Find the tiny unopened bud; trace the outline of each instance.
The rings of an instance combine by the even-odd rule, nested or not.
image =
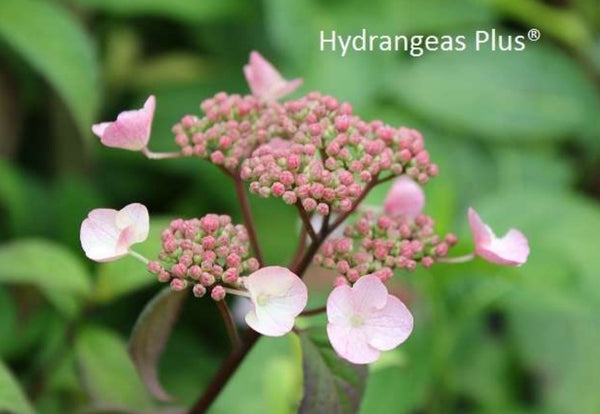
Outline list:
[[[176,291],[180,291],[184,290],[187,286],[187,281],[182,279],[176,279],[178,278],[171,280],[170,286],[172,290]]]
[[[222,286],[218,285],[211,290],[211,298],[216,301],[220,301],[224,299],[226,295],[226,291],[225,290]]]
[[[203,285],[199,284],[195,284],[192,290],[194,296],[199,298],[204,296],[206,293],[206,289]]]

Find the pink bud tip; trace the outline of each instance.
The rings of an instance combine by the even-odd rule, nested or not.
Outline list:
[[[195,284],[192,290],[192,291],[195,297],[199,297],[197,298],[203,297],[206,293],[206,289],[203,285],[199,284]]]
[[[220,301],[224,299],[226,295],[226,291],[225,290],[222,286],[218,285],[212,289],[211,294],[211,298],[216,301]]]
[[[175,291],[180,291],[184,290],[187,286],[187,281],[186,281],[182,279],[173,279],[170,284],[171,289]]]
[[[395,217],[403,215],[407,215],[413,217],[421,213],[425,203],[425,197],[422,188],[414,181],[410,177],[402,176],[395,181],[387,195],[384,204],[384,211],[390,216]]]

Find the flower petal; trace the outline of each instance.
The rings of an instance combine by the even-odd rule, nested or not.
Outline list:
[[[152,94],[146,101],[142,109],[136,110],[126,111],[119,114],[116,121],[112,122],[108,122],[92,125],[92,131],[101,139],[101,143],[109,147],[119,148],[137,151],[146,147],[150,138],[151,128],[155,110],[155,98]]]
[[[272,318],[270,314],[263,314],[259,317],[255,310],[246,313],[245,320],[249,327],[262,334],[267,336],[278,337],[284,335],[292,330],[294,323],[294,318],[281,318],[277,320]]]
[[[364,331],[358,328],[354,328],[349,325],[340,325],[333,323],[328,323],[327,328],[328,338],[333,348],[339,356],[355,364],[366,364],[374,362],[380,357],[380,351],[369,345]]]
[[[271,336],[280,336],[292,330],[295,318],[306,307],[307,297],[307,288],[300,278],[286,268],[277,266],[271,266],[260,269],[244,279],[244,284],[249,292],[254,306],[253,310],[246,315],[246,321],[250,327],[259,332]]]
[[[474,209],[470,207],[468,211],[468,217],[470,229],[472,234],[476,252],[480,249],[488,246],[495,237],[495,235],[491,229],[483,222],[478,214]]]
[[[87,217],[82,223],[80,231],[80,239],[82,247],[85,252],[87,257],[95,261],[109,261],[124,256],[128,251],[117,250],[117,246],[121,231],[116,224],[116,219],[117,211],[112,209],[95,209],[90,212]]]
[[[143,241],[147,238],[149,229],[149,217],[146,207],[138,203],[132,203],[119,211],[105,208],[92,210],[82,223],[80,231],[80,240],[87,257],[95,261],[103,262],[117,259],[126,255],[131,245]]]
[[[147,208],[143,205],[139,203],[133,203],[126,206],[118,212],[115,219],[117,227],[123,230],[127,228],[131,227],[128,247],[132,244],[145,241],[148,236],[149,230],[149,214]]]
[[[425,196],[421,187],[413,180],[406,176],[402,176],[396,179],[387,195],[384,204],[384,209],[385,213],[393,217],[404,215],[415,216],[422,212],[425,202]]]
[[[352,288],[352,299],[354,312],[364,315],[371,310],[381,309],[386,305],[388,297],[388,293],[387,289],[381,280],[377,276],[371,275],[366,275],[359,278]]]
[[[392,295],[388,295],[388,299],[386,304],[383,308],[372,313],[365,319],[365,331],[368,339],[368,343],[373,347],[381,351],[391,350],[395,348],[406,340],[411,334],[413,327],[413,319],[412,315],[405,305],[396,297]]]
[[[244,66],[243,70],[252,93],[252,94],[265,101],[276,100],[292,92],[300,86],[302,82],[301,78],[287,82],[274,67],[256,51],[252,51],[250,55],[249,64]]]
[[[527,239],[519,230],[514,229],[510,229],[504,237],[494,239],[488,248],[482,249],[479,253],[482,257],[489,261],[497,264],[506,265],[520,266],[526,262],[530,251]]]
[[[484,223],[474,209],[470,208],[468,213],[469,217],[469,222],[474,241],[476,254],[488,261],[497,264],[519,266],[525,263],[529,254],[529,248],[527,238],[519,231],[515,229],[509,230],[506,235],[500,238],[496,237],[491,228]]]
[[[326,307],[328,319],[330,323],[338,325],[349,325],[351,316],[355,312],[354,307],[354,303],[352,299],[352,288],[347,285],[342,285],[333,289],[328,298]]]

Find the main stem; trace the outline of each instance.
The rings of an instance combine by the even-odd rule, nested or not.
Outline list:
[[[239,349],[232,352],[227,358],[200,398],[187,414],[202,414],[210,407],[261,335],[253,330],[248,330],[246,338]],[[298,263],[293,266],[292,271],[302,278],[314,256],[329,234],[337,228],[358,206],[374,186],[391,178],[387,176],[384,180],[374,179],[368,184],[354,203],[352,209],[343,214],[334,223],[330,224],[328,215],[316,238],[310,245]],[[251,243],[258,260],[262,263],[250,211],[242,180],[230,174],[234,180],[236,190],[243,212]],[[303,244],[305,235],[301,234]]]
[[[233,350],[236,351],[241,349],[242,345],[241,341],[239,337],[238,332],[233,319],[231,313],[227,304],[224,300],[217,301],[217,306],[221,314],[225,324],[229,336],[232,343]]]

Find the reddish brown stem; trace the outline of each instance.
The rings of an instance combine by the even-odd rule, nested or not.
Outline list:
[[[235,186],[236,192],[240,205],[244,219],[245,224],[254,254],[260,265],[262,266],[263,262],[262,254],[260,249],[252,216],[248,200],[243,183],[239,175],[232,176]]]
[[[296,250],[292,259],[290,263],[289,268],[294,268],[297,264],[298,260],[299,261],[306,249],[306,240],[307,234],[306,230],[304,226],[302,226],[298,243]]]
[[[246,339],[238,350],[231,353],[224,362],[217,373],[200,398],[190,410],[188,414],[200,414],[205,412],[211,405],[240,365],[244,358],[250,351],[261,335],[254,331],[249,331]]]
[[[380,180],[377,177],[369,182],[363,191],[355,201],[351,209],[347,211],[343,214],[339,216],[337,220],[332,224],[330,228],[330,232],[334,231],[334,230],[346,220],[348,216],[354,212],[358,206],[364,199],[368,194],[372,188],[379,184],[389,180],[395,176],[390,176]]]
[[[314,243],[317,239],[317,235],[314,230],[310,219],[306,211],[300,202],[299,201],[296,205],[298,209],[300,217],[303,223],[303,225],[308,234]]]
[[[231,313],[227,304],[224,300],[220,300],[222,301],[217,301],[217,306],[221,314],[227,330],[227,332],[231,341],[234,352],[239,350],[242,346],[235,323],[232,317]]]

